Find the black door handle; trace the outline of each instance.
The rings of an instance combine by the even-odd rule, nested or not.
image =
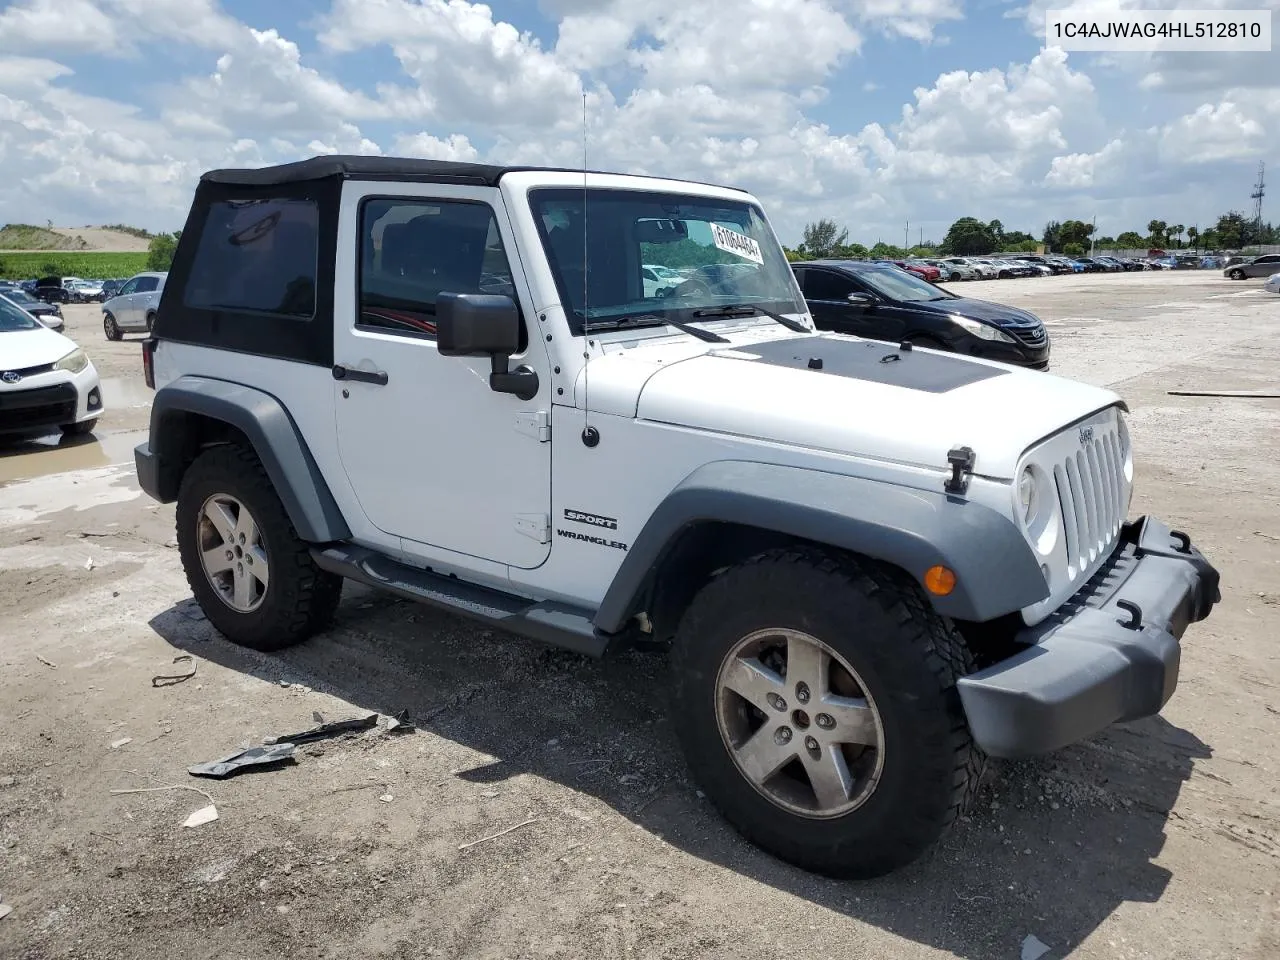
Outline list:
[[[351,380],[369,383],[377,385],[385,385],[390,381],[387,373],[383,371],[365,371],[342,364],[335,364],[332,368],[332,375],[335,380]]]

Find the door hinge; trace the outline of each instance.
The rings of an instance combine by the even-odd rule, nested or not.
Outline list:
[[[523,434],[534,438],[539,442],[549,442],[551,433],[550,416],[549,411],[541,410],[535,411],[521,411],[516,414],[516,429]]]
[[[539,543],[547,543],[550,539],[550,517],[546,514],[518,514],[515,518],[515,525],[517,532]]]

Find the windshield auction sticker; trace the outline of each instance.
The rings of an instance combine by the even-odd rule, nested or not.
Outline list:
[[[764,260],[760,246],[753,238],[712,223],[710,227],[714,244],[718,249],[762,265]]]

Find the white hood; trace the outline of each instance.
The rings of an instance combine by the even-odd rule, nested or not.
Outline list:
[[[14,370],[54,363],[78,347],[73,341],[37,322],[37,329],[24,331],[0,332],[0,373],[9,370]]]
[[[592,408],[597,397],[622,414],[625,394],[630,394],[637,418],[797,446],[945,470],[949,449],[965,445],[976,451],[974,473],[994,478],[1011,479],[1020,456],[1035,442],[1121,399],[1110,391],[1043,373],[931,350],[900,351],[895,345],[829,334],[705,350],[641,348],[605,356],[590,363]],[[821,370],[809,367],[821,359]]]

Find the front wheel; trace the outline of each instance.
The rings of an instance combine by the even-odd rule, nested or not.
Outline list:
[[[672,656],[677,729],[691,771],[729,822],[758,846],[797,866],[831,876],[867,878],[883,875],[918,858],[936,842],[970,799],[980,780],[983,758],[970,737],[954,684],[973,667],[970,652],[955,628],[931,611],[918,586],[897,571],[848,556],[798,548],[773,550],[721,573],[699,592],[680,623]]]
[[[261,463],[251,450],[233,444],[206,449],[189,467],[183,477],[176,509],[176,534],[182,562],[191,590],[210,623],[235,644],[263,651],[277,650],[301,642],[328,625],[340,598],[342,578],[317,568],[306,543],[300,540]]]
[[[1245,279],[1245,273],[1241,270],[1238,269],[1230,271],[1229,275],[1230,279],[1237,280],[1241,280]]]

